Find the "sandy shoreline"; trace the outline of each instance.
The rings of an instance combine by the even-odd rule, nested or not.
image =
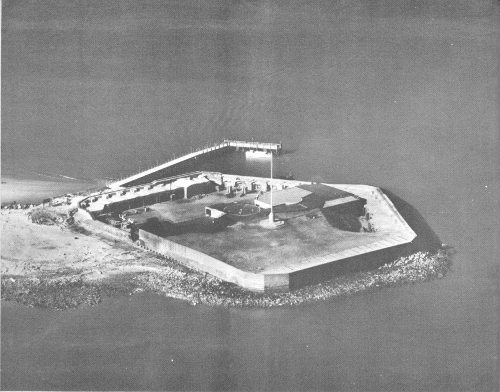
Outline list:
[[[75,181],[54,181],[16,178],[9,176],[2,176],[1,183],[0,199],[2,205],[15,201],[21,203],[31,203],[36,204],[41,203],[43,199],[63,195],[67,193],[74,193],[85,190],[98,187],[102,181],[89,182]]]
[[[198,304],[245,307],[266,307],[302,304],[410,282],[424,281],[445,276],[451,263],[444,252],[430,254],[421,252],[401,258],[374,271],[359,273],[341,277],[289,293],[251,293],[209,275],[190,270],[175,262],[149,253],[130,244],[96,236],[88,232],[84,233],[76,226],[48,226],[36,224],[28,220],[29,210],[0,210],[1,238],[1,278],[2,299],[13,300],[29,306],[39,306],[60,309],[72,308],[84,305],[94,305],[100,302],[104,296],[116,294],[132,294],[139,291],[148,291]],[[63,213],[67,207],[58,207],[57,211]]]

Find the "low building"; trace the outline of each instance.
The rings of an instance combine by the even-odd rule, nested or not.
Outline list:
[[[206,206],[205,209],[205,216],[210,217],[216,219],[220,218],[226,214],[223,210],[223,208],[217,205],[212,205],[214,206]]]

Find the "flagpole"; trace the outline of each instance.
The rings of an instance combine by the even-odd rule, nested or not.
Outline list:
[[[274,222],[273,205],[273,186],[272,182],[273,178],[273,152],[271,149],[271,177],[270,175],[271,180],[270,184],[271,190],[270,190],[271,212],[269,216],[269,220],[270,222]]]

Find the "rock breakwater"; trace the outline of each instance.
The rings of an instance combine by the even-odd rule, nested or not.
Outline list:
[[[443,278],[450,271],[451,261],[449,252],[443,249],[434,253],[420,252],[401,257],[380,267],[376,270],[341,276],[319,284],[306,287],[292,292],[282,293],[252,293],[208,275],[191,271],[168,260],[162,261],[162,268],[154,272],[144,272],[132,274],[122,274],[100,280],[86,281],[79,276],[71,273],[31,277],[2,276],[1,287],[2,299],[13,300],[28,306],[36,306],[57,309],[65,309],[99,304],[105,296],[132,294],[139,292],[150,292],[169,297],[185,300],[193,305],[202,304],[210,306],[239,307],[256,307],[267,308],[279,306],[293,306],[371,291],[388,287]]]

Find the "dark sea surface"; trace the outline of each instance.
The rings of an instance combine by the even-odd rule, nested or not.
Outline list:
[[[222,138],[284,142],[287,152],[276,161],[277,171],[284,175],[291,169],[297,179],[319,178],[330,183],[363,183],[380,186],[396,197],[398,207],[411,225],[421,227],[456,249],[452,271],[445,279],[293,308],[259,310],[210,308],[150,295],[108,299],[98,307],[60,312],[28,308],[2,301],[1,382],[2,389],[63,389],[334,390],[498,390],[499,277],[498,210],[499,175],[498,66],[499,1],[367,1],[130,1],[2,1],[2,176],[29,178],[39,173],[88,180],[119,177]],[[246,169],[261,171],[266,168],[253,163]]]

